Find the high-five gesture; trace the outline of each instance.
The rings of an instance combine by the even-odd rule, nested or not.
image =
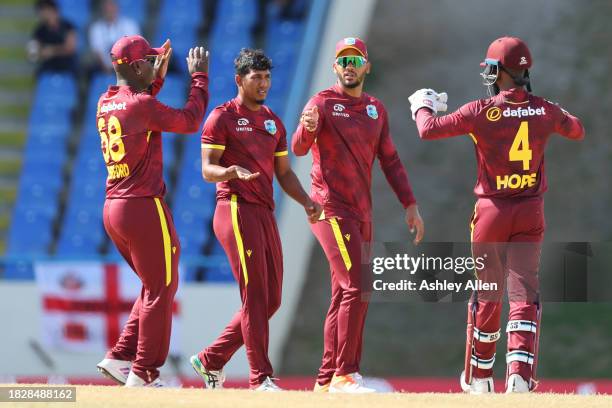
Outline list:
[[[161,47],[165,50],[164,54],[158,55],[154,65],[154,69],[156,74],[156,78],[160,78],[161,79],[165,78],[167,71],[169,63],[170,58],[172,54],[171,42],[168,38]]]
[[[189,72],[191,74],[198,72],[204,73],[208,73],[209,56],[209,52],[202,47],[194,47],[189,50],[188,57],[186,58]]]

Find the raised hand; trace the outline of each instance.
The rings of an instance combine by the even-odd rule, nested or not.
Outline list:
[[[412,117],[414,120],[416,117],[416,112],[422,108],[429,108],[434,114],[448,110],[447,109],[447,105],[448,95],[444,92],[438,94],[432,89],[420,89],[412,94],[408,99],[411,105]]]
[[[316,105],[310,109],[304,110],[300,118],[300,123],[305,127],[307,131],[311,132],[315,131],[318,125],[319,115],[318,108]]]
[[[165,50],[164,54],[160,55],[157,57],[154,65],[154,69],[156,73],[156,77],[161,79],[165,78],[168,68],[170,58],[172,54],[171,42],[168,38],[162,46]]]
[[[208,73],[209,57],[209,52],[202,47],[195,47],[189,49],[188,57],[186,58],[189,72],[191,75],[197,72],[204,73]]]

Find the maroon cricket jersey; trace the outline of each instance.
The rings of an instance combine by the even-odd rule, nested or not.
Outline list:
[[[420,109],[415,117],[421,139],[436,139],[466,134],[470,135],[474,141],[478,168],[478,177],[474,192],[479,197],[507,198],[540,196],[546,191],[547,187],[544,165],[544,150],[550,134],[556,133],[571,139],[580,139],[584,137],[584,129],[579,119],[571,115],[555,104],[543,98],[529,94],[523,87],[501,92],[492,98],[474,101],[466,104],[451,114],[435,118],[429,109]]]
[[[203,73],[194,73],[192,77],[191,87],[188,99],[183,109],[174,109],[163,104],[156,99],[155,95],[161,87],[161,81],[157,79],[151,92],[139,92],[128,86],[112,86],[99,98],[96,119],[101,139],[101,147],[108,173],[106,187],[106,198],[163,197],[166,191],[163,175],[161,132],[192,133],[198,130],[204,115],[208,101],[208,76]]]
[[[217,200],[230,199],[234,193],[242,200],[247,202],[266,206],[270,209],[274,210],[273,189],[273,180],[275,165],[275,157],[287,155],[286,131],[282,122],[265,104],[257,111],[252,111],[242,104],[239,98],[235,98],[217,107],[211,112],[204,125],[201,140],[203,148],[224,150],[219,165],[226,167],[237,165],[246,169],[253,173],[260,172],[258,177],[249,181],[234,179],[217,183]]]
[[[308,102],[306,109],[317,106],[319,114],[319,121],[315,132],[309,132],[301,123],[292,137],[292,150],[297,155],[305,155],[311,148],[313,163],[311,173],[311,198],[323,206],[326,217],[352,218],[364,222],[371,222],[371,182],[374,159],[378,157],[382,169],[388,181],[404,208],[416,202],[413,195],[406,171],[400,160],[395,146],[390,135],[387,111],[379,100],[365,93],[358,97],[353,97],[343,92],[340,86],[336,85],[317,94]]]

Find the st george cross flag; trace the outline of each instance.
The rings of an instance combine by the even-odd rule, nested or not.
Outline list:
[[[41,297],[42,314],[42,342],[48,348],[87,352],[102,352],[114,346],[128,317],[135,299],[140,295],[142,285],[137,275],[125,264],[109,264],[98,262],[38,262],[34,267],[37,283]],[[179,304],[178,291],[174,306],[170,353],[179,352],[178,326]]]

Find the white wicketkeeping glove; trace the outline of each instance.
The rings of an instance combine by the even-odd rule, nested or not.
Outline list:
[[[425,107],[431,109],[436,114],[439,112],[443,112],[447,110],[447,104],[448,96],[446,92],[437,93],[432,89],[420,89],[412,94],[408,99],[411,105],[412,117],[414,121],[415,119],[416,112],[421,108]]]

